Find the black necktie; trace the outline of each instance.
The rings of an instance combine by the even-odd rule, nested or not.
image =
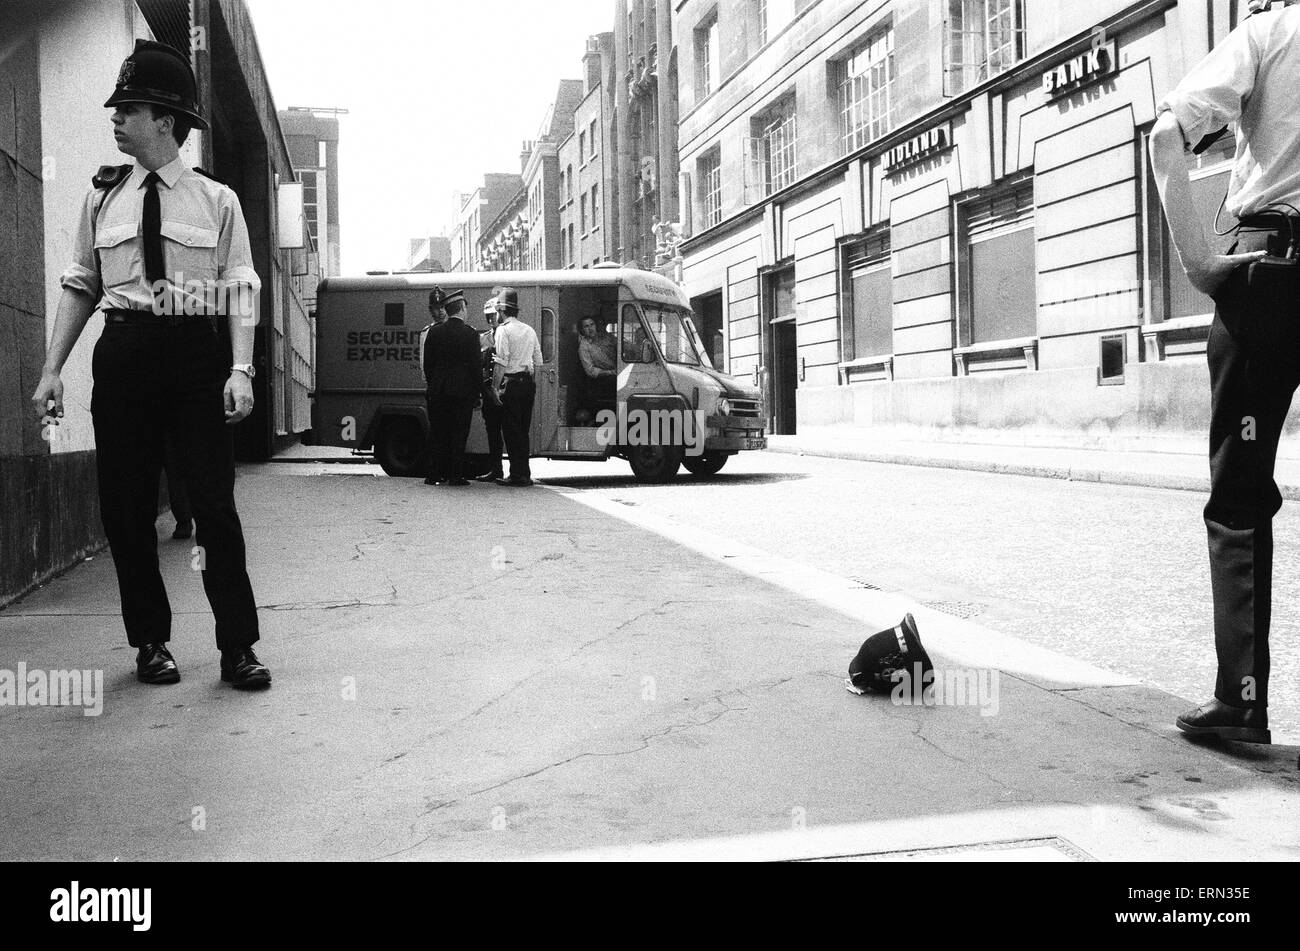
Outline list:
[[[160,178],[156,172],[150,172],[145,179],[146,191],[144,196],[142,225],[144,250],[145,274],[147,282],[152,285],[165,279],[165,267],[161,236],[161,223],[160,200],[157,188]]]

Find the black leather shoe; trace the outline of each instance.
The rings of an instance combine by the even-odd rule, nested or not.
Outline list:
[[[476,477],[475,481],[487,483],[494,482],[504,478],[503,472],[499,471],[493,471],[486,474]]]
[[[183,521],[178,521],[172,535],[173,540],[181,540],[188,539],[192,536],[193,528],[192,520],[185,520]]]
[[[1268,727],[1266,710],[1260,709],[1234,707],[1215,699],[1177,717],[1176,726],[1190,736],[1211,737],[1249,743],[1271,744],[1271,735]]]
[[[507,478],[498,478],[494,480],[496,484],[505,486],[518,487],[528,487],[533,485],[531,478],[517,478],[513,477]]]
[[[445,483],[449,486],[467,486],[471,484],[468,480],[461,478],[449,480]]]
[[[221,679],[239,689],[257,689],[269,687],[272,679],[268,668],[261,663],[250,646],[227,651],[221,653]]]
[[[424,484],[431,486],[444,484],[446,480],[439,478],[428,477],[424,480]]]
[[[137,678],[140,682],[150,684],[174,684],[180,680],[178,668],[164,641],[141,645],[137,657]]]

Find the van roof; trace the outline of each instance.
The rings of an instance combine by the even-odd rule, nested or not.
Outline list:
[[[435,284],[450,290],[502,286],[535,286],[541,284],[564,286],[594,286],[625,285],[639,299],[667,298],[682,306],[689,307],[689,301],[682,288],[669,279],[654,272],[633,268],[596,268],[543,271],[498,271],[434,273],[425,272],[356,277],[329,277],[320,282],[317,292],[321,297],[329,293],[369,291],[405,291],[430,290]]]

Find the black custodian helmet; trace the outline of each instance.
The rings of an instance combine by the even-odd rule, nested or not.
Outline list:
[[[197,99],[197,83],[187,56],[174,48],[162,43],[138,39],[133,52],[122,64],[114,94],[104,103],[105,107],[112,107],[122,103],[142,103],[158,105],[187,116],[197,129],[208,129],[208,124],[199,113]]]
[[[921,643],[918,628],[912,615],[908,612],[900,624],[876,634],[866,640],[850,664],[848,686],[852,692],[891,693],[902,680],[905,691],[909,687],[911,696],[917,699],[922,697],[934,668],[931,660]]]

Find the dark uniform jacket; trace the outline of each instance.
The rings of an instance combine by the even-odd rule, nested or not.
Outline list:
[[[479,334],[459,318],[449,318],[445,322],[430,329],[425,339],[423,363],[428,395],[455,397],[472,401],[477,399],[480,392],[482,367]]]

